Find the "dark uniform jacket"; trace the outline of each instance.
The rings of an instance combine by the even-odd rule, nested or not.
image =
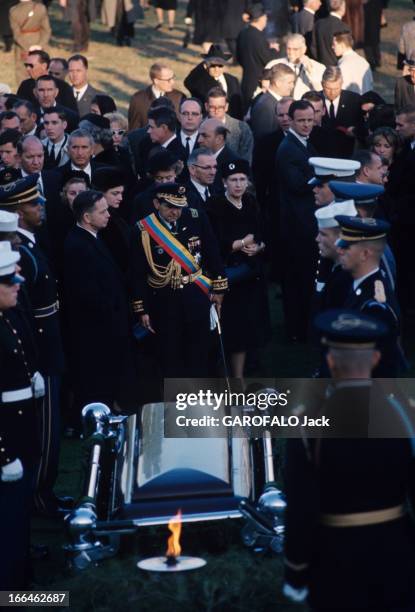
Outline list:
[[[185,79],[184,82],[185,87],[189,90],[192,96],[198,98],[204,104],[207,100],[207,95],[210,90],[215,87],[222,87],[219,81],[210,76],[205,67],[204,61],[192,69]],[[224,73],[224,77],[227,84],[227,97],[229,104],[228,114],[237,119],[243,119],[243,109],[241,88],[237,78],[228,73]]]
[[[217,292],[221,289],[225,276],[223,264],[219,251],[219,247],[206,213],[204,211],[191,208],[183,208],[182,214],[177,223],[175,238],[189,250],[193,251],[205,275],[217,282]],[[150,270],[143,248],[140,234],[137,240],[138,250],[135,258],[136,266],[136,273],[139,284],[139,291],[140,297],[137,311],[141,314],[149,313],[149,294],[151,290],[146,280]],[[172,258],[150,236],[151,249],[153,260],[156,266],[167,266]],[[196,238],[196,246],[192,247],[192,241]],[[182,268],[182,273],[185,277],[188,273]],[[212,288],[215,292],[215,281]],[[141,233],[140,224],[137,225]]]
[[[400,317],[399,306],[394,293],[384,272],[380,269],[362,281],[356,289],[352,289],[344,304],[344,308],[356,310],[372,316],[380,320],[386,324],[389,330],[388,336],[379,345],[382,354],[380,362],[374,372],[374,376],[378,377],[391,378],[397,376],[401,360],[400,353],[398,346],[398,338],[400,330]]]
[[[64,365],[63,351],[60,328],[59,311],[59,305],[56,280],[45,255],[37,243],[19,231],[21,243],[19,250],[21,257],[20,264],[22,268],[22,273],[26,281],[25,285],[33,310],[35,325],[35,336],[39,351],[39,369],[43,375],[58,375],[62,373]]]
[[[25,315],[20,308],[16,307],[0,313],[0,408],[1,412],[0,427],[1,444],[0,449],[0,466],[4,466],[18,458],[24,462],[24,458],[32,456],[30,451],[34,446],[34,428],[35,407],[31,387],[31,379],[37,368],[37,352],[31,327]],[[26,399],[15,399],[7,393],[21,391],[27,389]],[[28,443],[31,438],[33,443]]]
[[[388,610],[402,608],[411,609],[414,565],[414,550],[412,530],[407,516],[376,524],[344,527],[328,526],[324,515],[351,515],[388,509],[406,503],[407,496],[414,503],[414,459],[409,439],[385,437],[385,430],[407,436],[397,401],[389,402],[385,392],[378,388],[374,381],[336,381],[329,396],[316,403],[316,409],[306,413],[311,417],[323,415],[330,419],[330,429],[338,425],[339,437],[334,439],[310,439],[314,433],[305,431],[306,440],[299,438],[287,440],[285,475],[287,507],[285,526],[285,565],[287,582],[296,588],[309,586],[309,603],[313,609],[336,610],[340,609]],[[378,439],[367,439],[368,431],[373,432],[372,425],[377,429]],[[388,426],[380,430],[381,421]],[[311,396],[307,392],[306,403]]]

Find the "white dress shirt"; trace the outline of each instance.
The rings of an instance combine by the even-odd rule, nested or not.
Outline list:
[[[71,170],[78,172],[83,172],[88,175],[88,176],[91,182],[92,178],[92,170],[90,162],[84,169],[78,167],[72,163],[71,164]]]
[[[180,139],[183,147],[186,148],[187,137],[188,139],[189,137],[189,152],[192,153],[194,146],[195,148],[196,141],[198,137],[198,131],[197,131],[190,135],[186,134],[182,129],[180,132]]]
[[[160,145],[164,148],[167,148],[169,144],[175,140],[176,139],[176,135],[174,135],[164,143]]]
[[[307,138],[304,137],[300,135],[294,130],[291,128],[290,127],[288,131],[292,134],[306,147],[307,147]]]
[[[73,91],[76,101],[80,101],[84,95],[88,87],[88,83],[82,87],[78,89],[73,86]]]
[[[191,182],[197,190],[202,199],[206,202],[206,189],[208,189],[209,195],[210,196],[209,188],[199,183],[193,179],[191,179]]]

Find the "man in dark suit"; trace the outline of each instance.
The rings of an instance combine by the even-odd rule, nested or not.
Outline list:
[[[210,149],[203,147],[199,147],[192,152],[187,162],[190,178],[185,184],[186,190],[186,195],[189,207],[193,208],[206,210],[207,202],[212,194],[214,184],[217,170],[217,163]]]
[[[88,61],[86,57],[79,54],[75,54],[69,58],[68,62],[69,68],[69,78],[71,82],[74,98],[76,102],[78,112],[81,118],[82,117],[90,112],[92,101],[97,94],[101,92],[89,84],[88,79]]]
[[[280,237],[283,256],[282,285],[283,303],[287,335],[289,339],[304,341],[307,334],[309,312],[317,254],[315,238],[317,231],[316,220],[314,216],[315,205],[312,190],[308,183],[313,174],[308,159],[315,154],[315,150],[306,142],[314,126],[314,109],[310,102],[301,100],[293,102],[288,110],[292,121],[288,133],[277,150],[277,169],[280,179],[281,228]]]
[[[226,143],[226,139],[228,131],[226,127],[218,119],[209,118],[202,123],[199,132],[199,137],[198,142],[200,146],[209,149],[216,160],[217,165],[216,176],[212,188],[213,193],[223,193],[224,189],[221,168],[239,158]]]
[[[363,3],[364,15],[364,50],[366,58],[372,70],[376,70],[381,65],[380,36],[382,11],[385,5],[383,0],[368,0]]]
[[[404,142],[404,146],[391,167],[388,181],[386,185],[386,196],[390,203],[388,217],[392,224],[391,235],[391,245],[396,258],[397,270],[397,292],[403,312],[415,309],[415,276],[413,272],[413,244],[415,228],[415,213],[413,203],[415,188],[415,105],[408,105],[399,111],[396,118],[396,129]]]
[[[224,53],[219,45],[211,45],[207,54],[202,54],[205,60],[192,69],[184,80],[184,84],[190,92],[193,97],[200,99],[204,105],[207,100],[207,94],[212,88],[220,86],[222,90],[226,93],[229,105],[228,114],[236,119],[243,119],[241,88],[238,79],[230,74],[224,72],[224,67],[231,55]]]
[[[179,139],[176,132],[177,128],[177,119],[175,113],[169,109],[164,107],[160,107],[150,111],[148,115],[148,127],[147,129],[148,135],[141,140],[139,147],[139,157],[143,164],[139,171],[140,176],[145,176],[148,166],[149,156],[162,148],[174,154],[178,159],[182,160],[184,165],[186,158],[186,152]]]
[[[252,172],[258,201],[265,222],[264,227],[265,235],[264,240],[267,245],[268,254],[271,260],[271,274],[274,279],[280,279],[281,260],[279,249],[280,217],[279,190],[279,176],[275,169],[276,157],[279,146],[285,137],[291,125],[291,118],[289,114],[289,108],[294,100],[292,97],[284,97],[277,104],[275,109],[278,127],[273,132],[263,135],[256,140],[253,153]]]
[[[331,66],[324,72],[322,81],[323,95],[326,111],[322,119],[322,126],[340,131],[347,137],[338,142],[339,150],[335,153],[341,157],[348,157],[352,156],[356,139],[361,141],[364,140],[364,131],[363,118],[360,101],[362,96],[354,92],[342,89],[342,75],[339,67]]]
[[[128,113],[129,129],[132,130],[136,128],[144,127],[147,123],[148,112],[152,101],[160,97],[164,96],[172,101],[177,117],[179,113],[180,104],[185,97],[182,91],[174,89],[174,85],[175,77],[173,71],[166,64],[156,63],[151,66],[149,75],[151,80],[151,85],[145,89],[136,92],[131,98]]]
[[[88,131],[84,129],[77,129],[69,135],[67,149],[70,160],[65,164],[55,169],[55,171],[61,178],[61,187],[73,172],[83,172],[87,177],[90,184],[93,183],[93,177],[95,169],[100,166],[92,159],[94,148],[94,140]]]
[[[323,125],[323,119],[327,114],[326,104],[322,92],[310,91],[303,94],[302,99],[309,101],[313,106],[315,113],[313,129],[308,142],[312,144],[320,156],[335,158],[347,156],[341,154],[350,150],[350,137],[342,131],[335,128],[327,124]]]
[[[276,44],[269,43],[264,32],[267,22],[267,16],[261,2],[251,5],[248,12],[250,16],[250,20],[249,25],[240,32],[237,39],[237,59],[243,70],[243,75],[241,85],[244,106],[243,111],[246,112],[251,102],[255,90],[261,77],[263,69],[267,63],[278,56]]]
[[[395,106],[398,111],[405,106],[411,105],[415,104],[415,59],[405,60],[404,64],[408,67],[409,74],[397,78],[395,85]]]
[[[112,407],[115,401],[119,401],[124,384],[124,380],[131,372],[133,361],[130,350],[130,326],[127,295],[122,274],[104,243],[99,236],[99,231],[106,227],[110,217],[107,203],[101,192],[90,190],[77,195],[73,204],[73,211],[77,224],[69,233],[65,241],[64,252],[65,273],[64,278],[65,303],[69,327],[69,368],[75,396],[75,405],[79,411],[88,402],[102,401]]]
[[[315,14],[321,5],[321,0],[304,0],[303,4],[305,8],[293,14],[293,32],[302,34],[306,40],[308,50],[311,42],[311,38],[315,20]]]
[[[327,66],[337,66],[337,59],[332,47],[334,33],[349,32],[349,28],[342,20],[346,10],[346,5],[345,0],[329,0],[330,10],[330,14],[326,17],[316,21],[313,29],[311,45],[311,53],[313,58]]]
[[[271,72],[269,89],[260,98],[251,110],[251,127],[255,140],[262,137],[267,134],[271,133],[277,129],[278,125],[276,110],[278,102],[284,97],[292,96],[296,78],[294,71],[287,65],[281,63],[272,67]]]
[[[44,75],[36,79],[34,94],[38,104],[37,108],[40,115],[39,124],[42,124],[44,110],[56,107],[57,103],[58,87],[57,89],[56,79],[49,75]],[[79,113],[63,106],[62,106],[62,110],[65,112],[68,130],[69,133],[78,128],[79,118]]]
[[[17,95],[19,99],[24,99],[36,105],[38,104],[34,94],[35,81],[41,76],[47,75],[50,62],[50,58],[47,52],[38,50],[29,52],[26,68],[30,78],[23,80],[20,84],[17,91]],[[68,83],[60,79],[56,79],[58,91],[56,98],[56,102],[75,112],[77,111],[77,105],[71,88]]]

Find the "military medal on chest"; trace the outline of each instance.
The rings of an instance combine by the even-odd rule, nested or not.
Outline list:
[[[189,238],[188,243],[188,249],[198,265],[200,265],[201,259],[202,258],[201,251],[201,242],[200,237],[196,236]]]

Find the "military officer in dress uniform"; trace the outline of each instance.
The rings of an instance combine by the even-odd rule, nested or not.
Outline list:
[[[339,260],[339,252],[336,246],[336,242],[339,237],[340,231],[339,223],[335,219],[336,215],[346,215],[352,217],[357,216],[357,211],[352,200],[341,202],[335,202],[319,208],[315,211],[315,215],[318,226],[318,233],[316,239],[319,249],[320,260],[317,270],[320,275],[316,276],[315,289],[315,301],[316,313],[325,310],[341,307],[347,297],[351,287],[352,279],[349,272],[345,271],[341,266]],[[328,262],[328,273],[325,277],[321,275],[321,260]]]
[[[353,217],[340,215],[335,217],[341,228],[340,236],[336,244],[339,250],[339,261],[343,269],[351,274],[353,281],[351,291],[344,303],[343,307],[370,314],[377,319],[386,323],[389,332],[386,338],[382,343],[382,357],[378,366],[373,373],[377,377],[392,378],[397,376],[402,356],[398,342],[400,326],[400,317],[399,308],[396,297],[385,274],[381,268],[381,261],[385,248],[387,235],[390,225],[385,221],[368,218]]]
[[[352,183],[330,180],[329,187],[334,194],[337,201],[352,199],[357,209],[359,217],[366,218],[374,218],[378,202],[378,198],[384,194],[384,187],[376,184]],[[396,279],[396,264],[394,255],[389,245],[387,243],[382,257],[381,264],[383,270],[386,274],[393,291],[395,289]]]
[[[15,50],[15,59],[16,81],[17,87],[27,76],[24,64],[27,60],[27,53],[32,50],[46,49],[51,35],[51,29],[47,10],[43,3],[27,0],[20,0],[20,2],[11,8],[9,12],[9,17],[11,29],[13,34]]]
[[[415,606],[414,591],[415,552],[412,521],[407,511],[407,500],[414,504],[414,430],[404,406],[382,388],[381,381],[371,380],[371,373],[381,356],[375,344],[386,331],[386,326],[377,319],[355,311],[335,310],[320,314],[316,322],[328,350],[327,359],[333,381],[311,415],[329,418],[328,435],[317,439],[315,433],[308,434],[303,427],[302,437],[287,440],[285,475],[287,508],[285,527],[285,583],[282,591],[294,602],[307,599],[313,612],[349,612],[356,610],[383,612],[413,611]]]
[[[186,190],[184,186],[171,183],[159,185],[155,193],[154,204],[156,211],[138,222],[139,235],[137,239],[138,252],[135,258],[136,274],[140,294],[133,304],[134,311],[141,315],[142,325],[155,334],[157,357],[163,377],[179,378],[204,377],[208,375],[208,351],[210,324],[210,308],[213,302],[219,310],[227,284],[218,245],[207,217],[203,211],[187,207]]]
[[[308,183],[313,189],[316,206],[323,206],[334,202],[335,196],[329,186],[329,181],[339,180],[344,182],[347,181],[354,181],[356,173],[360,168],[360,162],[353,160],[349,160],[333,158],[317,157],[310,157],[308,163],[313,167],[314,175]]]
[[[37,371],[36,350],[31,328],[24,315],[17,305],[18,290],[23,279],[18,273],[17,263],[20,258],[19,253],[13,251],[9,242],[1,242],[0,247],[0,408],[1,412],[0,427],[0,538],[1,544],[0,579],[0,590],[21,590],[28,586],[29,526],[33,471],[32,467],[37,455],[36,434],[35,395],[40,396],[44,391],[44,383],[41,376]]]
[[[70,500],[60,500],[53,494],[53,488],[57,475],[60,434],[59,404],[60,378],[63,372],[63,352],[60,329],[57,283],[52,273],[47,259],[36,240],[36,232],[42,224],[43,202],[37,187],[37,175],[30,175],[0,188],[0,209],[16,212],[19,216],[18,227],[22,273],[26,280],[27,291],[33,310],[35,325],[35,337],[39,350],[40,370],[46,381],[46,392],[44,400],[39,405],[39,421],[41,444],[41,460],[36,474],[35,507],[40,513],[55,514],[60,506]]]

